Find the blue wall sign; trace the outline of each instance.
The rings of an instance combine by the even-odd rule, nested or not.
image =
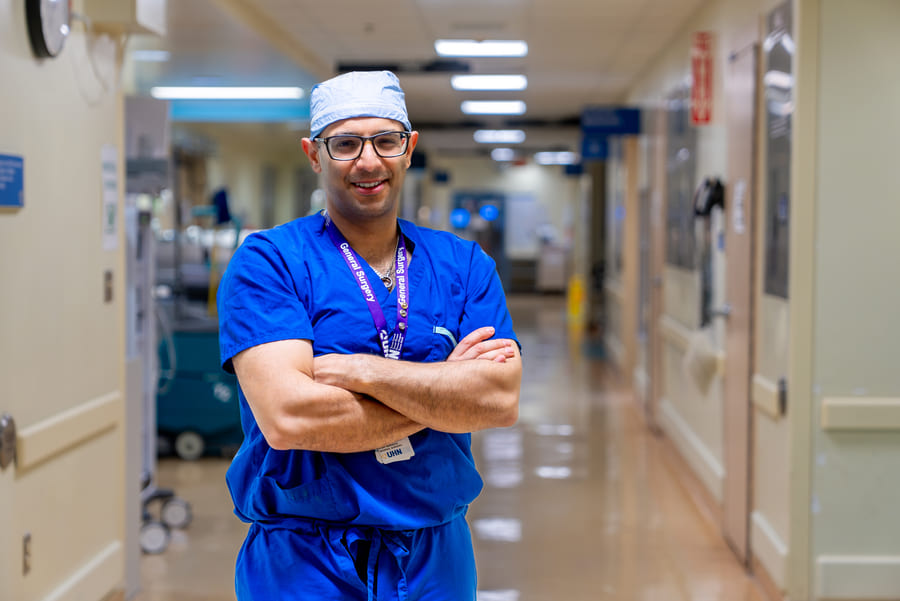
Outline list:
[[[23,157],[0,154],[0,207],[24,207],[24,161]]]
[[[581,118],[581,127],[583,132],[598,135],[619,135],[640,134],[641,128],[640,109],[617,107],[588,107],[583,110]]]
[[[608,140],[606,135],[591,135],[585,134],[582,139],[582,150],[581,155],[583,160],[605,160],[608,156]]]
[[[641,126],[640,109],[619,107],[599,107],[588,107],[583,110],[581,118],[582,140],[582,160],[605,160],[608,156],[608,136],[633,135],[641,133]]]

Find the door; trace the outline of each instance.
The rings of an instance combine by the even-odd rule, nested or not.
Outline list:
[[[139,487],[139,473],[126,473],[123,428],[124,413],[123,252],[120,239],[122,155],[116,146],[86,143],[91,136],[117,133],[115,122],[105,131],[104,123],[72,121],[45,125],[28,119],[37,148],[25,150],[25,209],[0,214],[0,282],[0,414],[9,414],[15,422],[16,460],[0,470],[0,601],[98,601],[120,586],[123,580],[125,487]],[[69,137],[82,143],[78,149],[68,145],[60,156],[50,152],[47,141],[60,140],[59,131],[76,128]],[[105,106],[96,113],[115,113]],[[68,157],[62,166],[56,156]]]
[[[648,288],[649,303],[647,321],[648,393],[649,401],[646,407],[646,420],[652,431],[659,433],[657,421],[657,409],[663,393],[662,386],[662,363],[663,343],[659,325],[664,309],[663,287],[665,264],[666,232],[665,220],[666,210],[666,115],[664,110],[657,109],[648,113],[651,142],[649,173],[651,180],[651,191],[648,220],[650,244],[648,262],[649,275]]]
[[[751,455],[750,451],[752,416],[750,395],[752,371],[753,260],[754,254],[753,216],[755,148],[755,117],[756,109],[758,48],[754,30],[748,41],[730,55],[726,72],[725,89],[725,112],[728,143],[728,171],[730,180],[726,186],[726,242],[727,266],[725,295],[726,305],[724,397],[725,466],[726,470],[723,512],[725,538],[741,561],[746,563],[749,556],[749,516],[751,508]]]

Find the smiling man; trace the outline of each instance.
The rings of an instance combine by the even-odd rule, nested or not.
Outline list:
[[[483,487],[471,454],[471,431],[512,425],[517,419],[522,360],[494,263],[478,246],[445,232],[420,228],[397,217],[403,183],[418,138],[409,121],[402,89],[392,72],[350,72],[317,85],[311,93],[311,135],[301,143],[326,193],[326,211],[250,236],[233,256],[218,292],[222,367],[238,374],[244,441],[226,476],[238,517],[252,525],[237,558],[235,581],[238,600],[377,600],[474,601],[477,576],[465,511]]]

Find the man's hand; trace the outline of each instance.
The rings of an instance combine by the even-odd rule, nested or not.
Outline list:
[[[473,359],[483,359],[502,363],[516,355],[513,349],[515,342],[510,339],[488,339],[494,334],[495,328],[487,326],[475,330],[461,340],[448,357],[446,361],[459,361]]]
[[[324,384],[373,399],[408,419],[412,423],[443,432],[464,433],[487,428],[511,426],[516,421],[518,414],[518,400],[521,377],[521,361],[515,341],[507,339],[489,340],[496,330],[491,327],[482,327],[467,335],[456,346],[445,361],[423,363],[389,359],[373,354],[328,354],[314,357],[312,375],[316,384]]]
[[[502,363],[515,356],[514,346],[515,342],[510,339],[489,339],[494,333],[494,327],[487,326],[475,330],[462,339],[448,356],[447,361],[459,361],[480,359]],[[366,368],[366,361],[372,359],[372,355],[352,354],[354,355],[328,354],[319,356],[314,359],[313,378],[318,383],[341,387],[346,386],[345,376],[352,373],[358,373]]]

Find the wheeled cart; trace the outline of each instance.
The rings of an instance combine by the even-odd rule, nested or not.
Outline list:
[[[233,455],[243,440],[240,417],[236,377],[223,371],[219,365],[218,336],[217,322],[211,320],[195,319],[173,323],[171,331],[164,334],[159,346],[160,376],[156,402],[157,410],[156,420],[161,452],[171,451],[184,460],[195,460],[206,454]]]

